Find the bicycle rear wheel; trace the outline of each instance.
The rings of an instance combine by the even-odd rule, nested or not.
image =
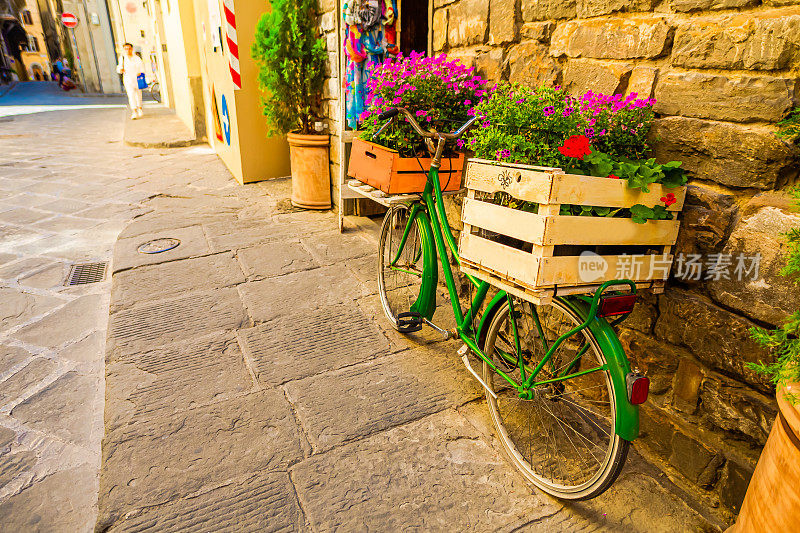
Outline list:
[[[539,386],[534,389],[534,397],[529,400],[519,398],[518,392],[484,361],[483,379],[498,398],[486,393],[491,416],[499,437],[511,461],[530,482],[551,495],[564,499],[577,500],[592,498],[606,490],[617,477],[625,461],[629,443],[616,434],[615,398],[612,381],[607,370],[600,370],[562,381]],[[495,364],[518,383],[523,380],[517,361],[520,353],[528,368],[535,368],[556,338],[584,322],[571,308],[556,299],[551,305],[542,306],[515,300],[513,313],[516,318],[512,324],[508,303],[498,310],[488,330],[483,346],[484,352]],[[602,366],[607,363],[599,343],[587,328],[571,336],[561,344],[536,378],[537,382]],[[518,351],[513,332],[514,325],[517,329],[520,346]]]
[[[416,220],[412,221],[406,241],[398,256],[403,235],[409,220],[410,208],[402,204],[394,204],[386,214],[381,229],[379,244],[378,265],[378,282],[380,298],[385,314],[394,327],[398,330],[398,314],[409,312],[419,296],[424,266],[423,247],[421,232]]]

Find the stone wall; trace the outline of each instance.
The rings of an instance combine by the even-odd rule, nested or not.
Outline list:
[[[642,435],[636,448],[660,464],[674,482],[700,496],[700,503],[728,521],[737,510],[776,413],[773,387],[743,365],[769,356],[750,339],[749,328],[755,325],[775,325],[800,305],[800,290],[779,275],[784,247],[778,234],[800,224],[800,217],[792,212],[785,190],[798,179],[798,152],[776,137],[774,124],[798,103],[800,62],[800,0],[435,0],[433,44],[435,51],[462,58],[491,80],[509,80],[529,85],[562,84],[572,92],[637,93],[642,97],[655,97],[658,116],[651,134],[658,160],[682,160],[692,177],[676,254],[761,254],[760,271],[755,280],[671,280],[664,295],[645,297],[620,333],[633,362],[652,377],[651,398],[643,408]]]
[[[337,2],[333,0],[320,0],[320,7],[319,30],[326,42],[328,57],[323,95],[322,111],[325,117],[325,123],[331,135],[330,144],[330,168],[332,188],[332,199],[334,203],[338,203],[339,179],[339,112],[339,94],[340,82],[338,74],[338,37],[336,32]]]

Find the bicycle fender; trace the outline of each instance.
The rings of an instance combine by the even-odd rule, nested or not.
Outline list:
[[[481,316],[480,322],[476,333],[475,340],[479,347],[483,348],[482,344],[492,320],[500,308],[507,299],[507,295],[505,291],[499,291],[490,302]]]
[[[639,407],[630,403],[627,394],[626,376],[630,371],[630,364],[623,348],[615,332],[605,319],[596,317],[590,323],[588,327],[598,342],[605,356],[615,393],[616,425],[616,434],[626,441],[634,441],[639,435]],[[585,316],[589,309],[589,304],[576,300],[561,300],[564,304],[569,306],[581,316]]]
[[[438,283],[438,271],[437,256],[434,245],[434,240],[430,220],[425,212],[418,210],[416,217],[418,221],[417,226],[420,230],[423,253],[423,273],[418,298],[411,307],[411,311],[416,312],[430,321],[433,317],[436,307],[436,291]]]

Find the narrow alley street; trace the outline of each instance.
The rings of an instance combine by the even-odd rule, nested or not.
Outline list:
[[[564,504],[535,490],[507,463],[494,436],[480,387],[459,362],[456,343],[439,341],[430,330],[405,338],[387,325],[379,305],[375,280],[376,222],[352,218],[345,234],[339,233],[335,213],[299,211],[289,205],[290,181],[281,179],[239,186],[207,146],[155,150],[125,147],[122,142],[124,110],[91,108],[0,117],[0,520],[7,531],[355,531],[359,530],[540,531],[691,531],[711,526],[662,475],[633,451],[617,484],[595,501]],[[104,282],[64,286],[71,264],[110,262]],[[179,239],[178,247],[160,254],[139,254],[140,245],[156,239]]]

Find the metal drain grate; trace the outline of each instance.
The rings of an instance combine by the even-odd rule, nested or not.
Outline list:
[[[96,263],[90,263],[76,264],[71,266],[69,274],[65,282],[64,286],[71,286],[87,284],[99,282],[104,280],[107,272],[108,262],[98,262]]]

